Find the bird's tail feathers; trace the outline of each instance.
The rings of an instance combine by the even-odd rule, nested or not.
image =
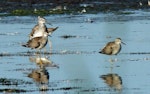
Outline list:
[[[60,27],[56,26],[58,27],[54,28],[54,30],[58,29]]]
[[[27,44],[22,44],[23,47],[29,47],[29,45]]]
[[[102,51],[99,51],[99,53],[102,53]]]

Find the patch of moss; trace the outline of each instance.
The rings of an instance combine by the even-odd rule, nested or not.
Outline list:
[[[12,10],[11,13],[11,15],[16,15],[20,16],[27,15],[32,13],[33,12],[29,10],[17,9],[16,10]]]
[[[17,9],[12,11],[11,11],[9,15],[7,16],[12,15],[22,16],[29,15],[39,15],[44,16],[52,14],[63,14],[67,13],[67,14],[72,12],[69,10],[53,10],[41,9],[34,11],[36,10],[27,10],[21,9]]]
[[[48,11],[44,9],[39,9],[41,10],[32,11],[30,15],[34,14],[35,15],[44,15],[42,16],[47,15],[50,13]]]
[[[133,7],[133,5],[131,6],[127,6],[127,4],[102,4],[100,5],[84,7],[77,5],[73,7],[72,6],[68,6],[68,8],[67,9],[63,9],[62,7],[62,9],[46,8],[36,8],[38,9],[28,8],[29,9],[25,8],[26,9],[20,8],[14,8],[13,10],[9,10],[8,13],[9,14],[0,14],[0,16],[15,16],[13,15],[18,16],[23,16],[34,15],[38,15],[45,16],[53,14],[78,14],[82,13],[91,14],[96,14],[100,12],[106,13],[111,12],[116,14],[119,15],[125,14],[126,15],[132,14],[132,12],[123,12],[119,10],[121,10],[128,9]],[[82,12],[83,9],[87,10],[85,11],[87,12]]]
[[[52,14],[64,14],[66,12],[62,10],[50,10],[49,13]]]

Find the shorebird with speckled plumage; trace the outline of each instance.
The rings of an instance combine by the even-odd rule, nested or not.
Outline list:
[[[50,36],[57,28],[58,30],[58,27],[52,28],[47,28],[45,24],[46,24],[46,19],[42,17],[38,16],[38,21],[37,25],[34,26],[34,27],[29,35],[29,39],[31,39],[35,37],[38,37],[43,36],[44,31],[45,32],[49,33]]]
[[[39,37],[43,36],[43,33],[46,32],[47,28],[45,24],[46,23],[46,19],[42,17],[38,16],[38,21],[37,26],[36,24],[29,35],[29,39],[31,39],[35,37]]]
[[[111,42],[108,42],[105,46],[99,53],[105,54],[108,55],[116,55],[120,52],[121,48],[121,43],[126,44],[122,42],[121,38],[116,38],[115,41]]]
[[[58,27],[54,27],[56,28],[47,28],[47,31],[49,35],[50,37],[54,31],[58,29]]]
[[[45,32],[44,31],[43,36],[35,37],[30,40],[25,44],[24,44],[21,46],[27,47],[33,49],[41,50],[41,49],[45,47],[48,41],[48,34],[49,33]]]
[[[43,39],[44,33],[47,33],[49,37],[57,28],[58,30],[58,27],[54,28],[47,28],[45,24],[46,24],[46,19],[42,17],[38,16],[38,21],[37,26],[36,24],[29,35],[29,39],[28,44],[29,42],[28,46],[29,44],[31,48],[34,48],[33,45],[36,46],[40,44],[36,44],[40,42],[37,41],[42,41],[40,40],[45,41],[46,39],[46,44],[48,39],[46,38],[48,37],[44,38]],[[52,49],[52,47],[50,39],[48,42],[49,42],[50,48],[50,52]],[[33,43],[34,41],[35,43]]]

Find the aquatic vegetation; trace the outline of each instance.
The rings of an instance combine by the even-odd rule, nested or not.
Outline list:
[[[89,3],[84,2],[80,3],[68,4],[62,3],[61,7],[59,4],[51,3],[40,3],[34,2],[34,4],[33,4],[30,2],[25,2],[17,3],[19,2],[7,3],[7,2],[0,4],[2,7],[4,6],[5,8],[0,8],[0,12],[1,12],[0,16],[4,16],[15,15],[19,16],[32,15],[40,15],[42,16],[54,14],[84,14],[82,13],[91,14],[96,14],[101,12],[105,13],[112,12],[117,12],[117,14],[133,14],[130,12],[120,12],[120,10],[137,9],[144,9],[149,8],[148,5],[144,4],[143,6],[140,6],[139,3],[135,2],[119,2],[119,3],[114,1],[112,2],[99,1],[97,2],[90,1]]]
[[[16,93],[27,92],[26,90],[22,89],[0,89],[0,92],[12,93]]]
[[[18,79],[12,79],[4,78],[0,78],[0,85],[17,85],[28,84],[32,84],[32,82],[30,82]]]
[[[43,16],[53,14],[67,14],[72,12],[69,10],[55,10],[41,9],[35,11],[33,10],[19,9],[15,9],[17,10],[13,10],[10,12],[11,13],[6,15],[15,15],[19,16],[32,15],[39,15]]]
[[[11,15],[19,15],[17,16],[27,15],[31,13],[31,11],[27,10],[20,9],[16,9],[16,10],[11,11]]]
[[[126,15],[135,14],[133,12],[127,11],[118,11],[114,12],[114,14],[119,15]]]
[[[29,85],[34,83],[30,82],[18,79],[12,79],[4,78],[0,78],[0,85],[10,86],[11,85],[16,86],[21,85],[25,85],[29,84]],[[27,90],[23,89],[19,89],[16,87],[12,88],[8,88],[0,89],[0,92],[15,93],[28,92]]]

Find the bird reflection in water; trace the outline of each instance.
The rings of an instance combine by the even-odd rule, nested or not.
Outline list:
[[[101,75],[100,79],[101,77],[109,87],[110,85],[110,87],[115,89],[116,90],[121,91],[122,89],[122,80],[120,76],[117,74],[109,73],[105,75]]]
[[[107,74],[101,75],[100,78],[104,80],[104,81],[107,85],[115,90],[120,91],[118,92],[122,91],[122,78],[117,74],[112,72],[113,68],[113,66],[110,67],[111,72]]]
[[[49,77],[49,73],[48,72],[45,68],[38,68],[40,69],[36,69],[32,70],[32,72],[28,74],[28,77],[33,79],[36,83],[36,84],[39,88],[40,91],[44,91],[48,90]]]
[[[28,74],[28,77],[33,79],[36,83],[36,84],[39,88],[40,91],[47,91],[48,89],[49,78],[49,74],[46,68],[48,67],[52,67],[59,68],[59,66],[55,64],[50,60],[49,61],[48,57],[43,57],[37,56],[39,57],[29,57],[30,62],[34,62],[35,64],[39,66],[39,68],[35,69],[33,69],[31,73]]]
[[[59,68],[59,66],[58,65],[54,63],[46,57],[29,57],[30,62],[32,62],[36,63],[36,66],[37,64],[40,68],[47,67],[52,67]]]

